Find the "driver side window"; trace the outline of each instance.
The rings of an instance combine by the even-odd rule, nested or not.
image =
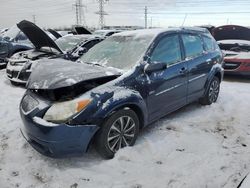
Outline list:
[[[151,56],[151,62],[157,62],[166,63],[168,66],[176,63],[182,60],[179,39],[178,35],[172,35],[170,36],[164,37],[158,44],[154,50]]]

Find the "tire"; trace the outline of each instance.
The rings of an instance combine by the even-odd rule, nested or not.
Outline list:
[[[216,77],[214,77],[211,81],[207,89],[204,97],[200,98],[199,102],[201,103],[199,104],[206,105],[211,105],[211,104],[216,102],[219,94],[220,88],[220,82],[218,78]]]
[[[20,86],[22,84],[12,81],[10,81],[13,86]]]
[[[109,159],[113,158],[115,153],[121,148],[122,148],[126,146],[132,146],[134,145],[138,135],[139,129],[139,120],[137,115],[133,110],[129,109],[122,109],[115,112],[109,117],[106,120],[101,127],[96,136],[95,141],[97,151],[104,157],[104,158]],[[120,130],[122,129],[123,131]]]

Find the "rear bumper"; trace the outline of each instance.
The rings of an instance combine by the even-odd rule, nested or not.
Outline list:
[[[66,124],[55,124],[55,126],[49,126],[45,124],[36,122],[31,118],[30,118],[21,112],[21,117],[24,125],[21,129],[22,134],[29,144],[37,151],[42,154],[50,157],[54,157],[58,158],[72,156],[78,156],[82,154],[87,151],[89,145],[93,137],[98,129],[98,127],[94,125],[79,125],[70,126]]]

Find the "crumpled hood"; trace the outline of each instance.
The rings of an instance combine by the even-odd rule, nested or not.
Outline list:
[[[115,69],[111,69],[94,65],[91,65],[83,63],[78,63],[65,60],[61,59],[53,59],[51,60],[46,60],[46,62],[40,61],[32,73],[29,79],[27,86],[28,89],[47,89],[52,90],[64,87],[72,86],[80,82],[97,79],[107,77],[114,76],[118,76],[122,74]]]

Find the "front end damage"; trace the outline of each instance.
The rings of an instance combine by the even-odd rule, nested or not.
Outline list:
[[[66,122],[64,123],[54,123],[48,122],[42,119],[44,112],[51,106],[50,102],[35,95],[31,91],[27,91],[21,102],[20,108],[20,112],[22,120],[24,125],[21,129],[22,134],[29,144],[36,150],[40,153],[44,155],[52,157],[56,157],[75,156],[80,155],[87,151],[87,150],[92,138],[98,129],[98,126],[94,125],[71,125]]]
[[[90,121],[94,112],[92,107],[96,105],[96,101],[92,98],[88,108],[84,108],[66,119],[60,120],[47,120],[48,115],[53,107],[59,104],[67,103],[84,98],[91,98],[90,93],[91,90],[107,83],[119,77],[120,74],[107,75],[98,67],[91,66],[92,72],[88,71],[89,65],[83,65],[86,73],[81,72],[82,77],[77,76],[74,73],[74,64],[70,63],[71,71],[71,75],[67,74],[56,77],[54,75],[54,80],[51,79],[49,83],[46,79],[41,82],[37,83],[35,78],[32,75],[27,85],[27,90],[20,104],[20,113],[24,126],[20,129],[24,137],[33,148],[42,154],[52,157],[56,157],[75,156],[80,155],[86,152],[95,134],[99,128],[99,124],[94,121]],[[84,113],[86,121],[82,118],[77,117],[80,113]],[[49,75],[44,73],[41,77],[50,79]],[[33,73],[37,74],[39,71],[39,67],[35,69]],[[62,113],[67,111],[66,107],[60,111]],[[79,72],[81,69],[81,65],[76,66]],[[65,69],[65,67],[61,67],[61,69]],[[62,74],[63,70],[60,71]]]
[[[47,53],[34,50],[29,50],[31,51],[20,52],[15,54],[10,58],[8,59],[8,63],[6,69],[7,78],[13,83],[16,84],[26,84],[29,77],[32,71],[39,61],[40,61],[44,58],[47,58],[55,54],[49,53]]]
[[[27,59],[13,60],[10,59],[7,65],[6,70],[7,77],[12,83],[21,84],[26,84],[27,81],[31,73],[31,68],[32,64],[31,62],[26,60]]]

